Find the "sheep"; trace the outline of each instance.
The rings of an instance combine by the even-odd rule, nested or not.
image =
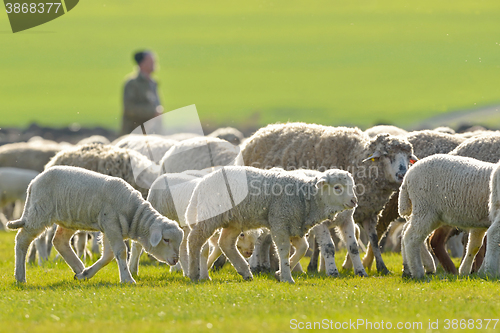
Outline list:
[[[218,228],[223,228],[219,245],[221,249],[240,275],[246,280],[251,280],[253,276],[246,261],[236,249],[236,240],[241,231],[263,227],[270,229],[274,241],[278,247],[280,259],[280,271],[276,272],[280,280],[293,283],[291,271],[307,250],[307,242],[305,235],[310,228],[328,218],[332,218],[339,212],[357,206],[357,199],[354,193],[354,182],[351,175],[345,170],[329,170],[323,173],[320,178],[296,174],[238,166],[229,166],[207,175],[196,187],[190,200],[186,213],[186,221],[193,227],[188,237],[189,259],[189,276],[194,282],[200,278],[199,261],[200,249]],[[293,256],[289,259],[290,240],[296,249]]]
[[[222,166],[234,164],[241,165],[239,147],[231,144],[224,140],[210,137],[199,137],[177,142],[163,157],[160,162],[160,169],[162,173],[176,173],[188,170],[200,170],[215,166]]]
[[[471,158],[442,154],[437,154],[421,160],[410,169],[404,179],[399,196],[399,214],[407,219],[402,238],[402,250],[404,273],[418,279],[424,277],[424,271],[422,267],[420,249],[424,241],[431,232],[442,225],[450,225],[465,229],[470,229],[468,242],[465,257],[460,266],[459,271],[461,275],[470,274],[471,268],[475,255],[479,251],[485,233],[490,224],[488,216],[489,181],[495,164],[479,161]],[[424,255],[430,256],[427,251],[425,248]]]
[[[246,230],[246,231],[240,233],[237,240],[236,247],[243,257],[247,259],[251,257],[253,253],[257,240],[263,232],[263,229],[259,228],[259,229]],[[222,255],[222,251],[218,243],[220,240],[220,231],[216,231],[213,236],[209,239],[209,243],[211,246],[211,250],[207,261],[207,265],[208,269],[211,269],[216,260]]]
[[[447,126],[440,126],[435,128],[432,130],[436,132],[451,134],[455,134],[456,133],[455,130]]]
[[[159,167],[141,154],[132,150],[117,147],[109,145],[95,144],[79,146],[62,151],[56,155],[46,164],[45,169],[58,165],[76,166],[107,175],[123,179],[142,194],[143,198],[147,197],[148,191],[153,181],[157,178],[159,171]]]
[[[244,137],[242,133],[238,130],[234,128],[230,127],[225,127],[227,128],[220,128],[216,130],[208,135],[210,137],[214,137],[225,140],[233,144],[233,145],[237,145],[241,144],[244,140]]]
[[[161,159],[170,148],[175,145],[177,141],[171,139],[167,139],[159,135],[148,135],[130,134],[125,136],[120,140],[113,145],[122,148],[127,148],[138,152],[145,156],[152,161],[158,163]]]
[[[0,167],[12,167],[32,170],[40,172],[44,171],[44,167],[51,158],[63,149],[63,147],[55,144],[47,145],[40,145],[32,143],[21,142],[17,143],[7,144],[0,147]]]
[[[411,161],[416,160],[410,143],[405,138],[397,137],[387,134],[380,134],[370,139],[367,134],[357,128],[333,127],[301,123],[273,124],[259,130],[245,142],[242,148],[243,159],[246,165],[263,168],[280,166],[289,169],[303,168],[319,170],[333,168],[350,170],[361,193],[359,205],[355,212],[348,211],[338,214],[336,224],[341,225],[351,219],[363,225],[369,234],[370,244],[376,258],[377,270],[384,273],[389,272],[384,263],[378,245],[378,238],[375,230],[377,214],[382,208],[393,191],[397,190]],[[348,268],[350,264],[348,260],[351,256],[346,258],[343,267]],[[365,261],[365,268],[369,264]],[[352,249],[354,253],[358,249]]]
[[[406,138],[412,145],[415,156],[420,159],[433,155],[449,153],[463,142],[466,140],[463,137],[446,133],[438,132],[431,130],[409,132]],[[380,239],[386,232],[391,222],[399,218],[398,209],[398,202],[399,190],[393,193],[378,216],[377,225],[377,235]],[[368,263],[374,258],[370,247],[365,258]],[[441,249],[436,248],[435,252],[439,259]],[[442,262],[444,267],[450,267],[447,263]],[[452,262],[450,266],[454,267]],[[444,246],[442,251],[445,251]]]
[[[148,195],[147,200],[157,211],[168,218],[177,222],[184,232],[184,237],[180,247],[180,254],[179,263],[184,274],[187,275],[188,265],[187,238],[191,228],[185,223],[185,213],[194,188],[201,180],[203,176],[208,174],[212,170],[190,170],[183,173],[169,174],[165,174],[159,177],[152,185]],[[241,248],[244,256],[248,253],[253,246],[252,240],[256,232],[252,230],[241,234],[238,240],[237,247]],[[134,274],[138,274],[138,268],[139,260],[142,249],[139,243],[133,242],[129,264],[130,271]],[[220,256],[216,246],[211,254],[212,261],[207,267],[207,259],[209,259],[208,244],[202,259],[206,261],[203,263],[203,270],[201,274],[204,278],[208,278],[208,270],[216,259]],[[176,268],[172,266],[171,270]]]
[[[490,185],[489,210],[489,216],[491,223],[487,233],[487,250],[484,262],[479,271],[480,275],[485,275],[496,278],[500,277],[500,197],[500,164],[496,164],[491,176]]]
[[[396,136],[404,136],[408,134],[409,133],[405,130],[395,126],[389,125],[378,125],[367,129],[365,132],[370,138],[375,137],[379,134],[390,134]]]
[[[20,201],[24,202],[26,198],[26,191],[31,180],[36,177],[39,173],[35,171],[26,169],[15,168],[5,167],[0,167],[0,212],[8,204],[13,203],[19,200]]]
[[[20,229],[16,235],[15,248],[15,277],[18,282],[26,282],[25,264],[27,251],[30,243],[48,227],[54,223],[59,224],[53,240],[54,246],[74,272],[77,279],[89,279],[112,260],[114,255],[118,263],[121,282],[135,283],[127,266],[127,251],[124,240],[128,238],[140,242],[147,252],[170,265],[175,265],[178,259],[179,249],[183,233],[176,223],[161,215],[146,201],[142,198],[141,194],[121,179],[104,175],[77,167],[55,166],[37,176],[29,185],[25,209],[20,219],[7,223],[9,229]],[[70,240],[76,230],[99,231],[103,233],[103,252],[101,258],[87,269],[69,245]]]
[[[180,255],[179,262],[184,273],[186,274],[188,270],[187,238],[191,228],[186,224],[184,215],[193,191],[195,187],[201,180],[201,175],[192,175],[184,173],[178,173],[176,174],[165,174],[159,177],[152,185],[148,195],[147,200],[159,213],[168,218],[177,222],[184,232],[184,237],[180,247]],[[133,242],[132,247],[131,256],[129,260],[129,264],[132,274],[138,274],[138,268],[139,260],[142,249],[139,243]]]

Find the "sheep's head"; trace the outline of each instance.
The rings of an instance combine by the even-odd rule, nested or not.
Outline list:
[[[386,134],[379,134],[369,142],[365,150],[367,157],[362,161],[366,163],[373,163],[377,166],[379,177],[383,177],[391,183],[401,184],[406,173],[410,165],[414,163],[418,160],[413,153],[413,149],[410,143],[406,139]]]
[[[354,192],[354,181],[350,173],[346,171],[337,169],[331,169],[324,172],[316,181],[316,188],[318,189],[321,200],[331,213],[331,215],[346,209],[351,209],[357,207],[357,198]]]
[[[245,258],[249,258],[253,253],[256,241],[258,238],[262,233],[262,229],[255,229],[251,230],[248,230],[241,233],[238,238],[237,243],[237,247],[239,251]]]
[[[159,215],[149,229],[149,239],[147,240],[149,246],[144,246],[148,253],[154,256],[158,260],[166,263],[172,266],[176,264],[179,258],[179,250],[183,237],[183,232],[176,222],[172,221],[167,218]]]

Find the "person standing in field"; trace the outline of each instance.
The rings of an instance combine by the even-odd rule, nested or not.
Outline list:
[[[124,85],[123,104],[123,114],[121,135],[128,134],[145,122],[163,113],[163,108],[160,104],[157,88],[157,83],[152,79],[151,75],[155,70],[155,64],[156,62],[154,54],[150,51],[141,51],[134,54],[134,59],[138,66],[138,72],[128,79]]]

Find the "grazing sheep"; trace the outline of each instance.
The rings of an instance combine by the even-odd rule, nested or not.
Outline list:
[[[54,166],[37,176],[29,186],[25,209],[20,219],[8,223],[7,227],[11,229],[22,229],[17,233],[15,249],[16,259],[15,277],[18,282],[26,282],[25,261],[28,248],[31,242],[47,228],[56,222],[58,226],[53,242],[54,246],[72,269],[77,279],[89,279],[112,260],[114,255],[118,263],[121,282],[135,283],[127,267],[127,249],[123,239],[129,238],[141,243],[147,251],[158,259],[172,265],[176,264],[183,233],[176,223],[162,216],[142,198],[141,194],[120,178],[106,176],[80,168],[64,166]],[[99,231],[103,233],[103,252],[101,258],[92,266],[85,268],[70,246],[70,240],[76,230]]]
[[[410,274],[414,278],[421,278],[425,275],[422,267],[420,250],[424,241],[431,232],[442,225],[450,225],[469,230],[469,240],[466,251],[466,255],[459,269],[461,275],[470,274],[472,264],[475,256],[481,246],[484,234],[489,226],[488,209],[489,187],[490,177],[495,165],[470,158],[439,154],[422,159],[411,168],[406,175],[400,190],[399,199],[399,214],[406,218],[408,222],[403,233],[402,246],[402,252],[404,268],[404,274]]]
[[[216,166],[236,165],[241,164],[239,157],[239,147],[235,146],[224,140],[210,137],[198,137],[178,142],[172,147],[163,157],[160,163],[160,168],[162,173],[176,173],[188,170],[200,170]]]
[[[280,270],[277,274],[281,281],[294,282],[290,272],[307,250],[306,234],[310,228],[328,218],[332,218],[339,212],[357,205],[352,176],[345,170],[329,170],[323,173],[320,178],[298,174],[244,167],[233,166],[223,168],[204,177],[194,190],[186,214],[186,221],[193,227],[188,238],[189,258],[189,277],[193,280],[198,280],[200,276],[199,264],[200,249],[218,228],[223,228],[219,245],[225,255],[244,279],[249,280],[253,278],[248,265],[236,248],[236,240],[242,231],[264,227],[270,229],[274,241],[278,248],[280,260]],[[290,240],[296,249],[293,256],[289,259]]]
[[[227,128],[220,128],[216,130],[208,135],[210,137],[215,137],[220,139],[225,140],[233,144],[234,145],[238,145],[242,143],[244,139],[244,135],[238,130],[234,128],[230,127],[225,127]]]
[[[485,258],[482,266],[478,273],[496,278],[500,277],[500,201],[500,164],[497,164],[492,172],[490,185],[489,214],[491,225],[488,230],[487,235],[487,249]]]
[[[57,144],[45,145],[40,145],[33,143],[18,142],[18,143],[7,144],[0,147],[0,167],[12,167],[33,170],[39,172],[43,172],[44,167],[51,158],[63,149],[63,147]]]
[[[407,131],[398,127],[391,125],[378,125],[367,129],[365,132],[370,138],[375,137],[379,134],[390,134],[396,136],[405,136],[409,133]]]
[[[157,135],[146,135],[130,134],[125,136],[120,140],[113,145],[117,146],[117,147],[130,149],[138,152],[145,156],[149,159],[154,162],[159,162],[168,150],[178,142],[171,139],[167,139],[161,136]]]
[[[346,211],[337,215],[336,225],[341,225],[352,219],[363,225],[369,234],[370,244],[376,258],[377,270],[384,273],[388,272],[382,258],[378,244],[378,238],[375,230],[377,214],[381,210],[393,191],[397,190],[411,161],[415,159],[411,144],[404,138],[397,137],[387,134],[380,134],[370,139],[367,134],[357,128],[333,127],[301,123],[282,124],[270,125],[259,130],[245,142],[242,149],[243,159],[246,165],[262,168],[281,167],[288,169],[296,169],[300,168],[317,170],[335,168],[345,169],[352,173],[356,183],[358,192],[363,192],[359,197],[359,205],[355,211]],[[347,268],[350,264],[347,259],[343,268]],[[364,262],[366,268],[368,263]]]

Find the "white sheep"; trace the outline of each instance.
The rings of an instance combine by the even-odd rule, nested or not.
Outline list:
[[[295,173],[257,169],[250,167],[224,167],[206,176],[196,187],[190,201],[186,214],[186,221],[193,227],[188,238],[189,258],[189,277],[193,280],[198,280],[200,276],[199,261],[201,248],[217,229],[223,228],[219,245],[225,255],[244,279],[248,280],[253,278],[247,263],[236,248],[236,240],[242,231],[262,227],[270,229],[274,241],[277,245],[280,259],[280,270],[277,274],[281,281],[293,283],[291,271],[308,249],[306,234],[310,228],[328,218],[332,218],[339,212],[357,205],[352,176],[348,172],[341,170],[328,170],[319,177],[309,177]],[[290,240],[296,249],[293,256],[289,259]]]
[[[36,177],[29,186],[26,206],[20,219],[8,223],[7,227],[11,229],[20,229],[16,236],[15,251],[16,258],[15,277],[18,282],[26,282],[25,264],[27,251],[30,243],[48,227],[55,223],[59,225],[53,240],[54,246],[72,269],[77,279],[89,279],[112,260],[114,255],[118,263],[121,282],[135,283],[127,266],[127,250],[124,240],[128,238],[140,242],[147,252],[170,265],[175,265],[178,259],[179,249],[183,233],[176,223],[162,216],[129,185],[121,179],[107,176],[80,168],[64,166],[54,166]],[[101,258],[87,269],[70,246],[70,240],[76,230],[99,231],[103,232],[103,252]]]
[[[19,200],[20,201],[24,202],[26,198],[26,193],[28,186],[32,179],[36,177],[39,173],[35,171],[26,169],[15,168],[5,167],[0,167],[0,212],[8,204],[13,203]]]
[[[130,149],[138,152],[145,156],[153,162],[158,163],[169,149],[177,143],[177,141],[171,139],[167,139],[162,136],[158,135],[148,135],[130,134],[121,138],[118,142],[113,144],[118,147]]]
[[[109,139],[101,135],[92,135],[92,136],[81,139],[76,145],[82,145],[99,143],[105,145],[109,145],[110,143]]]
[[[244,140],[244,136],[240,131],[235,128],[230,127],[227,127],[223,128],[219,128],[213,132],[208,135],[208,136],[213,137],[217,137],[217,138],[225,140],[233,144],[233,145],[237,145],[241,144]]]
[[[56,144],[44,145],[33,143],[20,142],[18,143],[7,144],[0,147],[0,167],[13,167],[34,170],[38,172],[43,172],[44,167],[51,158],[64,148],[60,145]]]
[[[165,154],[160,163],[160,168],[162,173],[176,173],[188,170],[200,170],[216,166],[237,165],[242,164],[239,146],[233,145],[227,141],[211,137],[198,137],[178,142]]]
[[[379,134],[390,134],[396,136],[405,136],[409,133],[407,131],[401,128],[391,125],[377,125],[372,127],[365,130],[365,133],[370,137],[375,137]]]
[[[410,275],[415,278],[422,278],[424,274],[421,258],[422,245],[431,232],[442,225],[449,225],[470,231],[465,257],[458,270],[461,275],[470,274],[471,269],[474,258],[481,246],[486,229],[491,225],[488,216],[489,182],[495,164],[485,162],[465,157],[438,154],[423,159],[416,163],[407,173],[400,190],[399,199],[399,214],[407,219],[402,238],[402,252],[404,268],[404,275]],[[423,249],[423,253],[426,257],[430,256],[427,249]]]
[[[288,170],[301,168],[306,169],[324,170],[334,168],[338,168],[350,171],[356,183],[359,196],[359,205],[355,211],[346,211],[337,215],[337,224],[341,225],[350,219],[364,226],[369,236],[370,246],[376,259],[377,271],[385,273],[389,272],[383,261],[379,247],[376,229],[377,215],[382,209],[393,191],[397,190],[412,160],[416,160],[411,145],[407,139],[387,134],[380,134],[372,138],[357,128],[335,127],[301,123],[288,123],[286,124],[274,124],[260,129],[245,142],[242,148],[242,154],[245,165],[263,168],[282,167]],[[350,265],[349,258],[356,255],[357,249],[346,258],[343,267],[347,269]],[[371,258],[364,258],[364,266],[368,268],[371,264]]]
[[[487,231],[486,252],[485,259],[482,266],[479,271],[480,274],[496,278],[500,277],[500,197],[500,164],[496,164],[491,176],[490,187],[489,214],[491,225]]]

